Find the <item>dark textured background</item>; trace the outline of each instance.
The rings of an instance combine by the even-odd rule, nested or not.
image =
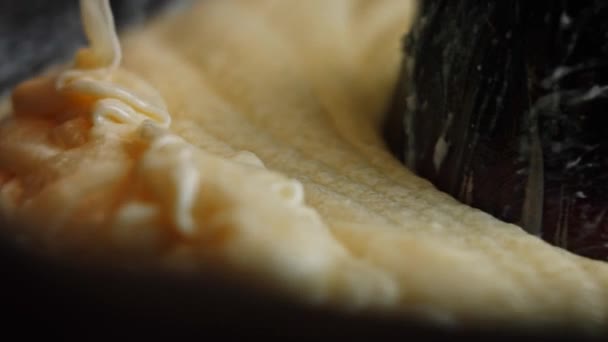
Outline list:
[[[387,137],[394,153],[419,175],[428,179],[439,189],[502,220],[513,223],[553,244],[585,257],[608,261],[608,114],[608,2],[604,0],[579,1],[575,0],[490,0],[424,0],[425,21],[419,20],[405,47],[418,63],[403,72],[386,127]],[[434,162],[435,144],[443,135],[451,146],[438,171]],[[594,89],[604,89],[599,96],[587,96]],[[555,78],[557,68],[570,71]]]
[[[21,251],[6,240],[0,240],[0,318],[0,331],[8,336],[13,332],[21,341],[33,337],[49,339],[57,338],[82,341],[98,340],[102,341],[146,338],[176,340],[187,337],[258,335],[273,337],[305,336],[310,338],[335,339],[349,338],[374,340],[394,337],[433,338],[444,340],[459,338],[488,338],[508,340],[525,335],[510,331],[443,331],[413,323],[406,323],[367,317],[343,317],[331,312],[307,310],[289,305],[279,300],[242,290],[249,284],[235,284],[218,279],[178,279],[167,276],[106,271],[96,271],[56,264]],[[69,58],[77,47],[84,43],[76,0],[0,0],[0,93],[7,91],[18,82],[37,73],[50,64]],[[172,0],[124,0],[112,2],[119,27],[143,21]],[[567,340],[566,335],[558,339],[556,330],[541,333],[556,340]]]

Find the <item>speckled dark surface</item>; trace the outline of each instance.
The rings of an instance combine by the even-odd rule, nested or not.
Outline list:
[[[412,35],[408,37],[406,49],[415,59],[404,61],[404,71],[387,124],[387,136],[394,153],[418,174],[430,180],[440,189],[469,204],[508,222],[519,224],[531,233],[541,236],[547,241],[581,255],[608,261],[608,76],[608,1],[499,0],[485,1],[464,0],[460,1],[425,0],[423,13]],[[444,150],[437,145],[441,138],[446,142]]]

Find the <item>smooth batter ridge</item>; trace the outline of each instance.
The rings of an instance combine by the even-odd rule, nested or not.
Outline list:
[[[106,36],[89,54],[79,54],[68,72],[43,75],[18,87],[13,94],[12,115],[0,124],[0,213],[11,220],[31,223],[33,228],[7,232],[32,247],[77,260],[97,259],[130,267],[170,268],[187,272],[220,271],[237,275],[306,303],[416,317],[445,325],[516,324],[538,326],[548,322],[595,332],[605,330],[608,318],[608,265],[588,260],[551,246],[519,229],[455,201],[408,171],[392,157],[381,139],[379,125],[398,73],[400,40],[415,12],[414,3],[401,0],[290,0],[205,0],[182,12],[177,12],[122,37],[123,57],[120,67],[111,69],[114,54],[98,51],[97,46],[114,46]],[[72,74],[64,88],[56,89],[58,75]],[[74,87],[83,80],[96,87]],[[94,121],[97,106],[106,110]]]

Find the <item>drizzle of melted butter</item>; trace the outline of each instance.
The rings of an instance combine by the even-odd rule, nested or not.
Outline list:
[[[205,0],[186,12],[173,14],[124,37],[122,56],[107,1],[82,0],[82,18],[91,46],[80,51],[69,68],[25,82],[12,93],[13,113],[0,124],[0,215],[12,221],[30,223],[29,228],[5,233],[27,237],[31,246],[71,259],[97,259],[136,267],[167,268],[188,272],[205,272],[213,269],[246,277],[247,284],[261,283],[309,304],[333,305],[348,310],[374,310],[385,314],[412,315],[443,324],[467,325],[558,322],[594,332],[605,328],[608,320],[608,265],[574,256],[452,199],[403,168],[387,151],[378,132],[383,106],[396,79],[399,61],[399,42],[415,7],[404,0],[280,0]]]
[[[163,127],[168,128],[172,120],[160,95],[144,81],[120,68],[122,53],[108,1],[82,0],[80,4],[83,26],[90,43],[89,47],[79,50],[76,55],[74,65],[57,75],[43,77],[27,81],[17,87],[13,93],[13,107],[15,115],[29,115],[62,117],[66,113],[76,116],[90,115],[94,127],[110,123],[135,125],[145,120],[151,120]]]

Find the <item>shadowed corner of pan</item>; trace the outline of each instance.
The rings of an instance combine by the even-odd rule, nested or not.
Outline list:
[[[510,0],[476,1],[427,0],[423,2],[421,13],[412,31],[405,40],[402,73],[385,128],[385,135],[393,153],[415,172],[431,181],[441,190],[500,219],[517,225],[553,244],[580,255],[600,260],[608,259],[608,115],[608,1],[545,0],[537,1]]]
[[[0,288],[0,312],[3,317],[3,334],[15,333],[24,338],[33,337],[57,338],[63,340],[107,341],[108,339],[143,338],[180,340],[187,338],[220,336],[224,337],[259,336],[278,338],[292,337],[317,339],[342,338],[370,340],[374,339],[407,338],[451,341],[455,338],[474,339],[482,338],[497,341],[510,341],[521,338],[533,338],[537,341],[592,341],[567,330],[518,331],[509,326],[502,329],[448,329],[423,323],[412,318],[390,318],[377,315],[350,315],[327,309],[303,307],[276,297],[249,290],[247,284],[235,283],[219,277],[203,276],[181,276],[153,273],[90,268],[51,260],[39,254],[17,247],[12,238],[3,233],[0,237],[0,271],[3,276]],[[20,227],[9,226],[3,221],[1,226],[16,232]]]

